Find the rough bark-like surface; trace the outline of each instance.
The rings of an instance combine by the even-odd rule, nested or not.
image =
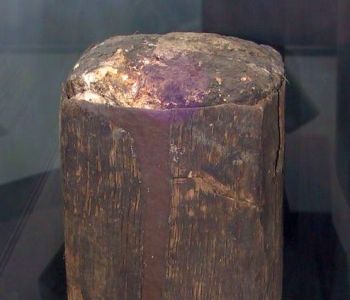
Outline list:
[[[113,106],[164,109],[187,107],[209,106],[228,103],[241,103],[247,105],[255,104],[280,88],[284,71],[280,55],[270,47],[231,37],[227,37],[214,34],[180,33],[170,33],[165,35],[139,35],[114,37],[94,46],[84,53],[74,68],[67,81],[66,90],[69,97],[74,95],[79,99],[96,103],[107,104]]]
[[[65,204],[66,257],[69,299],[182,299],[281,299],[282,260],[281,210],[282,204],[282,173],[284,142],[284,88],[283,65],[277,53],[268,47],[237,39],[210,34],[175,33],[164,35],[140,35],[113,38],[86,51],[69,77],[65,86],[61,109],[61,139]]]

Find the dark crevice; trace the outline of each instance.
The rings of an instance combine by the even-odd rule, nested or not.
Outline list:
[[[282,170],[282,160],[283,142],[283,130],[284,132],[283,112],[281,106],[282,105],[281,100],[281,93],[282,92],[278,91],[277,113],[278,121],[277,123],[279,135],[278,140],[278,145],[276,153],[275,165],[274,172],[275,170],[275,175],[281,172]]]

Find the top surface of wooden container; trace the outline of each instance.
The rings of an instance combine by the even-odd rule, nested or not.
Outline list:
[[[274,92],[278,91],[284,79],[284,69],[282,59],[278,52],[268,46],[262,45],[236,38],[206,33],[170,33],[163,35],[145,35],[137,34],[129,36],[115,36],[86,50],[75,66],[67,81],[65,88],[65,97],[114,106],[153,109],[166,109],[205,106],[233,103],[247,105],[254,105]]]

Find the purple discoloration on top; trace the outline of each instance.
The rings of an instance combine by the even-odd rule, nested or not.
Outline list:
[[[206,33],[169,33],[164,35],[142,35],[120,36],[109,39],[85,52],[67,80],[66,89],[67,98],[75,97],[76,100],[84,100],[91,103],[122,107],[155,110],[165,110],[176,108],[204,107],[222,104],[255,105],[279,89],[284,80],[284,71],[282,59],[276,51],[269,47],[235,38]]]
[[[159,61],[159,63],[145,66],[143,70],[145,83],[144,84],[144,88],[148,90],[151,94],[156,95],[160,102],[161,107],[167,108],[186,107],[193,107],[201,105],[202,100],[209,85],[209,76],[203,71],[198,62],[194,61],[187,57],[183,56],[179,56],[165,62]]]

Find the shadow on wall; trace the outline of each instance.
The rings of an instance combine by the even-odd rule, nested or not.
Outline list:
[[[310,300],[317,300],[321,299],[328,300],[337,300],[350,299],[349,282],[349,274],[347,264],[347,256],[340,242],[333,224],[332,216],[328,213],[309,213],[291,212],[288,207],[288,201],[284,198],[284,219],[289,221],[284,223],[284,247],[283,300],[305,299]]]

